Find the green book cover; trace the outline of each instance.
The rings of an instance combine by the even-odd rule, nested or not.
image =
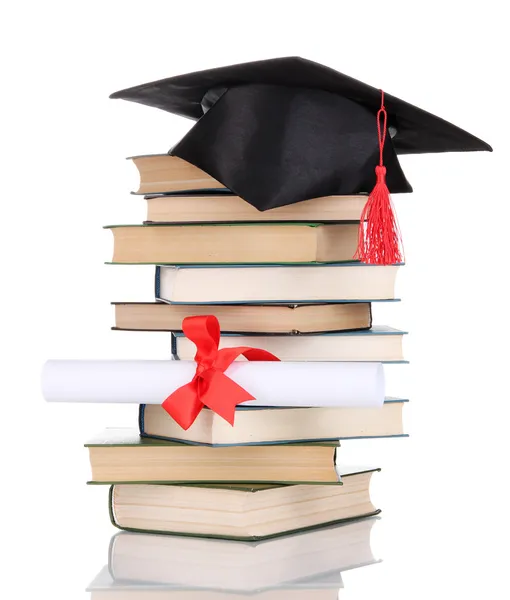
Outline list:
[[[109,505],[109,513],[112,524],[119,529],[126,531],[141,533],[148,533],[188,537],[220,539],[251,542],[277,538],[287,535],[311,531],[325,527],[351,522],[363,518],[378,515],[381,511],[378,509],[362,514],[344,519],[325,522],[311,526],[287,530],[265,536],[237,536],[191,533],[140,529],[124,527],[120,526],[115,517],[115,513],[113,500],[114,490],[116,486],[112,485],[110,488],[108,501]],[[226,493],[232,491],[250,494],[255,493],[264,493],[264,491],[286,486],[282,485],[260,485],[248,484],[244,485],[192,484],[186,484],[186,486],[194,487],[224,489]],[[350,469],[343,469],[342,477],[348,478],[350,476],[381,471],[379,468],[358,468],[354,467]]]
[[[156,477],[148,479],[143,478],[114,480],[107,477],[95,478],[87,483],[91,485],[130,484],[183,484],[198,483],[210,485],[220,484],[260,484],[341,485],[340,477],[335,467],[335,457],[339,442],[306,442],[271,446],[276,454],[285,453],[284,460],[289,460],[290,456],[286,448],[292,447],[302,449],[308,447],[325,447],[331,449],[330,466],[326,467],[324,471],[324,481],[316,479],[312,481],[272,478],[269,474],[261,480],[257,480],[248,473],[250,465],[246,467],[246,478],[226,476],[230,467],[223,465],[224,478],[220,479],[208,477],[208,467],[198,469],[200,475],[178,479],[166,474],[164,480]],[[99,448],[139,448],[141,453],[148,448],[174,448],[178,451],[176,456],[168,455],[168,464],[177,463],[186,457],[195,455],[195,464],[190,458],[193,468],[197,470],[196,464],[200,464],[200,460],[210,461],[212,453],[216,452],[217,457],[222,456],[224,462],[231,460],[236,447],[223,447],[217,448],[200,446],[154,438],[145,438],[140,436],[137,429],[129,428],[111,428],[105,430],[90,440],[84,446],[90,449]],[[256,453],[259,448],[269,448],[265,446],[239,447],[239,451],[243,450],[243,455]],[[132,472],[142,473],[140,460],[135,461],[131,453],[132,467]],[[259,456],[252,455],[257,460],[271,460],[270,453],[262,457],[258,451]],[[314,460],[319,461],[320,468],[324,469],[324,463],[320,465],[320,460],[317,456]],[[260,474],[260,466],[255,465],[255,471]],[[160,469],[160,473],[167,473],[167,469]],[[331,468],[330,478],[325,474]],[[108,465],[105,470],[115,467]],[[297,459],[292,457],[295,465]],[[103,462],[103,471],[105,466]]]
[[[121,224],[105,225],[103,229],[110,229],[122,227],[197,227],[211,227],[224,226],[233,227],[270,227],[277,226],[284,227],[288,226],[317,227],[326,225],[321,223],[304,222],[300,221],[292,222],[286,221],[282,222],[266,221],[260,222],[242,222],[212,223],[206,223],[204,224],[192,222],[174,223],[154,223],[132,224]]]

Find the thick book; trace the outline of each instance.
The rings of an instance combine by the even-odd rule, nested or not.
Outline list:
[[[111,429],[106,430],[84,445],[88,448],[92,474],[91,483],[101,484],[122,483],[236,483],[320,484],[339,485],[340,478],[335,465],[335,459],[338,442],[320,442],[295,444],[228,447],[212,447],[193,445],[157,439],[140,437],[138,430],[126,428]]]
[[[113,524],[124,530],[253,541],[340,523],[351,519],[374,515],[379,512],[370,501],[369,485],[372,474],[376,469],[346,468],[342,470],[342,485],[268,485],[249,483],[242,485],[112,485],[110,495],[110,513]]]
[[[257,542],[244,542],[151,534],[138,534],[122,531],[113,536],[110,543],[107,568],[102,570],[88,587],[88,591],[152,589],[206,590],[221,592],[256,594],[257,599],[263,598],[262,592],[272,590],[276,591],[333,590],[342,587],[342,572],[377,563],[371,548],[370,538],[372,528],[379,517],[369,517],[338,525]]]
[[[157,155],[147,155],[130,157],[139,172],[140,178],[140,184],[136,194],[152,194],[193,190],[217,190],[218,192],[225,191],[225,186],[197,167],[180,158],[164,154]]]
[[[155,284],[155,297],[160,301],[175,304],[297,304],[341,302],[367,302],[395,300],[395,283],[399,266],[373,266],[356,263],[346,263],[338,265],[283,266],[244,266],[171,267],[161,266],[156,267]]]
[[[150,303],[118,302],[113,303],[115,311],[115,330],[182,332],[182,321],[186,316],[214,314],[219,319],[221,330],[225,333],[255,333],[292,335],[369,329],[372,323],[371,304],[362,302],[358,303],[341,303],[298,305],[217,305],[188,305],[159,302]]]
[[[376,326],[367,330],[303,336],[271,336],[257,335],[221,334],[219,348],[242,346],[261,348],[274,354],[282,361],[310,361],[383,362],[387,363],[404,362],[402,343],[406,332],[386,326]],[[182,360],[192,360],[196,352],[196,345],[181,333],[173,333],[172,351],[175,357]],[[241,356],[238,360],[244,360]]]
[[[382,408],[327,408],[313,407],[303,408],[237,407],[234,428],[210,409],[203,409],[189,429],[184,431],[160,405],[141,405],[139,413],[139,427],[141,436],[172,440],[192,444],[216,446],[234,446],[264,444],[282,444],[295,442],[328,441],[362,438],[397,437],[404,436],[403,423],[403,408],[407,400],[394,398],[387,398]]]
[[[145,199],[147,204],[147,223],[191,223],[264,222],[268,221],[279,222],[359,222],[368,197],[363,195],[345,196],[331,196],[312,199],[289,205],[262,211],[258,210],[238,196],[223,193],[209,194],[185,193],[146,195]]]
[[[358,245],[358,224],[269,223],[253,224],[238,224],[198,225],[193,224],[177,225],[122,225],[105,227],[112,230],[114,241],[113,263],[136,264],[282,264],[332,263],[353,260]]]

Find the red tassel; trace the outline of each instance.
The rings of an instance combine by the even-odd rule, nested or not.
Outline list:
[[[377,114],[377,126],[379,145],[379,165],[375,168],[377,180],[365,206],[360,219],[358,247],[355,258],[366,264],[386,265],[399,263],[403,262],[402,242],[401,235],[394,209],[386,182],[386,169],[383,164],[383,151],[387,126],[387,115],[384,105],[384,93],[381,89],[381,107]],[[381,117],[384,119],[381,127]]]

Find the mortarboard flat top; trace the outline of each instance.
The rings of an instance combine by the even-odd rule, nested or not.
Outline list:
[[[374,169],[378,163],[379,151],[375,116],[381,105],[380,90],[317,63],[296,56],[234,65],[177,76],[115,92],[110,98],[120,98],[151,106],[199,121],[170,152],[200,168],[260,210],[264,210],[319,196],[370,193],[376,180]],[[391,192],[413,191],[399,166],[397,154],[492,150],[488,144],[450,123],[385,92],[384,100],[388,118],[388,134],[384,148],[384,163],[387,168],[387,184]]]

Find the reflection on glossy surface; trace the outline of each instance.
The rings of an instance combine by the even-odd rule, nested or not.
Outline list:
[[[250,596],[262,600],[336,600],[339,588],[343,588],[341,572],[379,562],[374,558],[370,545],[370,532],[377,518],[368,518],[336,526],[259,542],[243,542],[122,532],[112,537],[107,564],[88,587],[92,600],[142,600],[176,599],[233,600]]]

